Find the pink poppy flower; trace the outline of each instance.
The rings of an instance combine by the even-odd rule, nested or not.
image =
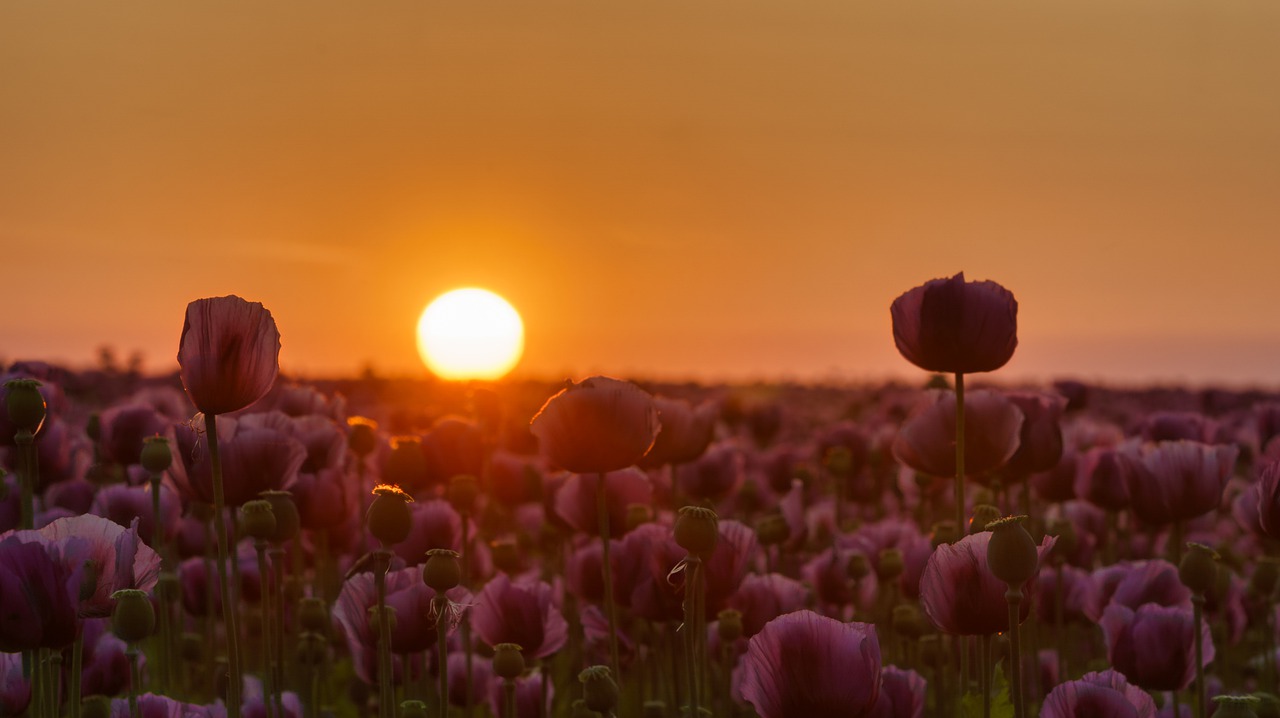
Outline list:
[[[1021,428],[1018,448],[1006,465],[1006,470],[1011,476],[1020,477],[1051,469],[1058,464],[1063,454],[1063,436],[1060,424],[1067,401],[1060,396],[1030,392],[1010,392],[1004,396],[1021,410],[1025,418]]]
[[[0,715],[9,716],[21,716],[30,704],[32,691],[31,680],[23,676],[22,655],[18,653],[0,652]]]
[[[536,669],[515,679],[516,714],[510,718],[541,718],[550,715],[555,693],[553,681],[547,681],[545,696],[543,692],[543,678],[541,669]],[[490,677],[488,683],[489,688],[488,693],[490,709],[493,716],[504,716],[502,711],[504,696],[501,678]]]
[[[592,536],[600,536],[598,501],[599,474],[570,474],[556,491],[554,502],[555,513],[574,529]],[[609,516],[609,532],[611,537],[616,538],[627,534],[627,511],[631,504],[651,505],[653,488],[647,475],[638,468],[631,467],[604,473],[606,510]]]
[[[1132,683],[1147,690],[1184,690],[1194,678],[1194,634],[1196,627],[1191,609],[1145,604],[1136,610],[1113,602],[1105,611],[1100,622],[1108,645],[1108,662]],[[1199,627],[1202,634],[1204,665],[1211,663],[1215,654],[1213,641],[1207,623],[1202,622]]]
[[[1129,507],[1129,499],[1127,487],[1129,474],[1136,470],[1133,459],[1123,451],[1110,447],[1093,447],[1084,453],[1077,466],[1074,488],[1075,495],[1101,508],[1113,511],[1120,511]]]
[[[113,406],[100,414],[100,423],[101,431],[99,443],[103,460],[123,465],[138,464],[145,438],[165,433],[171,422],[149,405],[138,403]]]
[[[1136,470],[1126,476],[1132,511],[1144,522],[1159,525],[1188,520],[1218,508],[1227,481],[1231,476],[1239,453],[1236,446],[1213,446],[1196,442],[1181,440],[1144,447]]]
[[[542,452],[556,465],[575,473],[600,473],[618,470],[633,465],[646,454],[653,445],[660,430],[658,412],[650,395],[632,383],[595,375],[576,384],[572,382],[547,401],[531,421],[531,431],[539,440]]]
[[[222,414],[240,410],[259,400],[269,391],[277,376],[279,366],[280,336],[270,312],[261,303],[251,303],[235,295],[195,300],[188,305],[177,356],[183,385],[196,408],[206,414]]]
[[[437,485],[446,485],[455,475],[469,475],[477,477],[481,474],[485,451],[484,438],[479,426],[468,420],[450,415],[436,421],[422,439],[422,450],[427,462],[429,481]]]
[[[881,654],[875,627],[864,623],[845,623],[805,610],[781,616],[768,623],[749,643],[739,690],[742,699],[751,704],[762,718],[858,718],[871,715],[879,695],[881,679]]]
[[[755,574],[746,575],[737,591],[728,599],[728,606],[742,613],[743,638],[752,638],[770,621],[779,616],[801,610],[807,602],[810,590],[797,580],[776,573],[763,576]]]
[[[1017,347],[1017,302],[1012,293],[997,283],[990,281],[967,282],[962,272],[950,278],[932,280],[901,295],[890,305],[895,344],[904,358],[926,371],[948,373],[970,373],[994,371],[1008,362]]]
[[[110,620],[105,618],[84,620],[83,625],[83,645],[81,687],[81,694],[86,696],[97,695],[113,696],[122,694],[128,689],[130,665],[127,653],[127,644],[110,632]],[[145,655],[139,659],[145,663]]]
[[[926,393],[903,425],[892,447],[893,454],[900,462],[917,471],[933,476],[955,476],[956,399],[954,392],[934,390]],[[979,476],[1002,466],[1017,452],[1024,416],[1015,404],[997,392],[978,390],[965,395],[965,471],[972,476]]]
[[[1078,680],[1071,681],[1055,686],[1046,699],[1041,711],[1041,718],[1156,718],[1156,706],[1151,696],[1140,688],[1129,684],[1124,675],[1110,669],[1105,671],[1088,673]]]
[[[130,526],[136,518],[139,537],[149,546],[155,547],[154,535],[153,495],[150,486],[130,486],[123,484],[113,484],[101,488],[95,495],[87,513],[106,518],[122,526]],[[181,526],[181,504],[178,496],[167,484],[161,483],[160,488],[160,502],[161,522],[166,541],[172,541]]]
[[[1241,513],[1247,517],[1256,512],[1258,527],[1267,535],[1273,538],[1280,538],[1280,459],[1264,464],[1259,473],[1259,478],[1252,491],[1254,508],[1252,512],[1248,510],[1248,499]]]
[[[1154,559],[1145,561],[1122,562],[1097,569],[1092,575],[1094,587],[1093,601],[1086,611],[1092,621],[1100,621],[1107,606],[1117,604],[1136,609],[1145,604],[1187,608],[1191,608],[1191,592],[1180,580],[1177,567],[1165,560]]]
[[[0,612],[0,652],[16,652],[40,648],[64,648],[75,640],[79,622],[76,609],[76,601],[84,570],[71,571],[51,553],[44,543],[23,541],[20,537],[11,535],[0,541],[0,595],[5,596],[4,611]]]
[[[676,487],[680,495],[698,500],[704,499],[718,501],[735,492],[743,484],[745,460],[741,449],[734,443],[720,443],[710,448],[699,458],[691,462],[680,465],[675,471]]]
[[[567,639],[568,626],[553,595],[552,586],[546,582],[514,583],[504,574],[498,574],[477,594],[471,616],[471,622],[478,635],[492,647],[500,643],[517,643],[521,648],[527,658],[545,658],[563,647]]]
[[[450,651],[447,657],[448,667],[448,700],[450,705],[461,708],[468,705],[467,680],[467,654],[460,650]],[[490,658],[472,654],[471,664],[472,678],[470,696],[470,705],[481,705],[486,699],[486,689],[495,680],[492,671],[492,662]]]
[[[219,419],[219,448],[223,469],[224,500],[227,506],[236,507],[258,498],[261,491],[289,489],[307,456],[304,446],[285,431],[245,415],[241,420]],[[213,504],[213,488],[210,456],[204,437],[186,425],[177,425],[175,429],[176,443],[175,460],[169,474],[183,499]]]
[[[703,454],[712,440],[719,413],[719,406],[711,402],[704,402],[695,408],[686,400],[655,396],[654,403],[659,415],[660,431],[652,448],[639,462],[641,467],[654,468],[666,465],[679,465],[694,461]]]
[[[924,678],[913,670],[903,669],[893,666],[885,666],[882,671],[882,678],[879,696],[870,714],[871,718],[923,718],[925,708],[926,682]]]
[[[925,613],[941,631],[955,635],[991,635],[1009,630],[1008,610],[1005,595],[1008,586],[993,575],[987,565],[987,552],[992,533],[986,531],[966,536],[957,543],[939,545],[929,559],[921,579],[921,600]],[[1029,615],[1035,586],[1029,586],[1023,590],[1026,597],[1021,604],[1021,621]],[[1040,566],[1057,538],[1045,536],[1038,548]]]

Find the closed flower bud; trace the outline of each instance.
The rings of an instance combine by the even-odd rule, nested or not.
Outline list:
[[[961,537],[960,532],[953,520],[944,520],[933,524],[931,535],[931,546],[936,549],[939,545],[956,543]]]
[[[790,528],[783,516],[779,514],[770,514],[759,520],[756,525],[756,531],[758,539],[761,545],[766,546],[778,545],[786,541],[790,536]]]
[[[987,553],[988,566],[995,577],[1011,586],[1020,586],[1035,575],[1039,562],[1038,549],[1033,539],[1022,524],[1023,516],[1013,516],[990,522],[987,527],[993,531]]]
[[[116,603],[112,615],[112,632],[118,637],[128,643],[135,643],[148,637],[154,632],[156,620],[155,611],[150,599],[144,591],[133,589],[121,589],[113,593],[111,597]]]
[[[448,549],[432,549],[427,552],[427,560],[423,569],[423,582],[440,595],[458,586],[461,582],[462,574],[459,558],[461,554]]]
[[[254,500],[244,504],[241,510],[241,522],[243,531],[248,535],[258,541],[268,541],[276,529],[276,519],[269,502],[262,500]]]
[[[304,597],[299,601],[298,608],[299,623],[304,630],[313,632],[322,633],[327,630],[330,624],[330,616],[323,599],[316,597]]]
[[[405,700],[400,705],[399,718],[428,718],[426,703],[418,700]]]
[[[360,458],[364,458],[373,452],[377,446],[376,423],[362,417],[351,417],[347,419],[349,428],[348,446],[353,453]]]
[[[1214,718],[1258,718],[1258,714],[1255,710],[1261,702],[1259,698],[1252,696],[1227,696],[1216,696],[1212,699],[1216,704],[1216,708],[1213,712]]]
[[[291,540],[300,532],[300,516],[291,492],[278,490],[260,491],[259,496],[271,505],[276,521],[275,531],[269,539],[274,543],[280,544]]]
[[[612,711],[616,704],[619,696],[619,689],[611,674],[610,669],[605,666],[598,665],[589,667],[581,672],[578,677],[584,688],[584,701],[589,709],[606,714]]]
[[[467,474],[460,474],[451,477],[446,493],[446,498],[456,511],[463,514],[467,514],[473,511],[477,499],[480,493],[477,477]]]
[[[849,556],[846,568],[848,577],[855,581],[859,581],[869,575],[871,570],[870,564],[864,553],[856,552]]]
[[[691,554],[703,558],[709,557],[714,550],[719,538],[718,517],[712,509],[694,506],[685,506],[680,509],[674,527],[674,535],[676,543]]]
[[[172,462],[172,453],[167,439],[160,436],[153,436],[144,439],[140,457],[140,464],[152,475],[159,475],[168,469]]]
[[[974,511],[970,519],[969,533],[979,533],[989,529],[989,524],[1001,517],[1001,513],[998,508],[989,504],[979,504],[975,506]]]
[[[877,577],[882,582],[892,582],[897,580],[902,574],[905,568],[905,562],[901,550],[896,548],[887,548],[880,551],[877,569]]]
[[[718,615],[718,633],[721,640],[727,643],[735,641],[743,635],[743,630],[742,615],[740,611],[733,609],[722,609]]]
[[[626,520],[627,530],[630,531],[640,526],[653,520],[652,511],[650,507],[643,504],[632,503],[627,506]]]
[[[46,417],[47,405],[39,389],[42,383],[34,379],[12,379],[4,383],[7,410],[10,421],[19,434],[27,431],[32,437],[39,431]]]
[[[504,679],[513,680],[521,675],[525,668],[525,662],[520,645],[512,643],[500,643],[494,647],[494,656],[492,660],[492,667],[495,675]]]
[[[407,538],[412,526],[412,515],[407,503],[412,501],[411,497],[396,486],[383,484],[376,487],[372,492],[377,496],[371,503],[365,519],[369,530],[384,546],[390,546],[403,541]]]
[[[1179,565],[1178,570],[1179,577],[1183,584],[1195,594],[1201,596],[1212,588],[1216,579],[1218,555],[1210,547],[1196,543],[1187,543],[1188,550],[1184,555]]]

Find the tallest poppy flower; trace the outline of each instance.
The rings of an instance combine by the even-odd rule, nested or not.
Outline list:
[[[927,371],[946,373],[973,373],[994,371],[1008,362],[1017,346],[1016,326],[1017,302],[1012,293],[999,284],[991,281],[966,282],[962,272],[950,278],[932,280],[901,295],[890,305],[895,343],[900,353],[910,362]]]
[[[260,303],[251,303],[236,295],[195,300],[188,305],[178,353],[183,385],[198,410],[208,415],[224,414],[242,409],[261,399],[271,388],[277,376],[279,367],[280,336],[271,313]]]

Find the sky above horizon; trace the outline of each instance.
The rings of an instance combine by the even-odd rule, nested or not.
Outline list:
[[[234,293],[267,305],[281,327],[283,368],[293,374],[424,374],[412,334],[422,307],[448,289],[477,285],[504,295],[524,316],[527,346],[517,374],[540,378],[604,373],[665,378],[866,379],[919,376],[894,350],[888,308],[895,296],[930,279],[956,273],[1001,282],[1019,298],[1019,350],[998,378],[1280,385],[1280,92],[1280,5],[1268,0],[1084,0],[1073,2],[874,3],[850,0],[603,3],[580,1],[456,3],[398,0],[359,5],[341,1],[60,3],[14,0],[0,7],[0,360],[43,359],[89,366],[100,345],[142,354],[147,371],[172,370],[186,303],[194,298]]]

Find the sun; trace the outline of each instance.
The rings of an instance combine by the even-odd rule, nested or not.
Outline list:
[[[417,325],[417,342],[420,355],[428,368],[439,377],[450,380],[466,380],[471,379],[494,380],[506,375],[518,362],[523,352],[524,330],[520,316],[510,303],[495,293],[479,288],[461,288],[436,297],[423,311]]]

